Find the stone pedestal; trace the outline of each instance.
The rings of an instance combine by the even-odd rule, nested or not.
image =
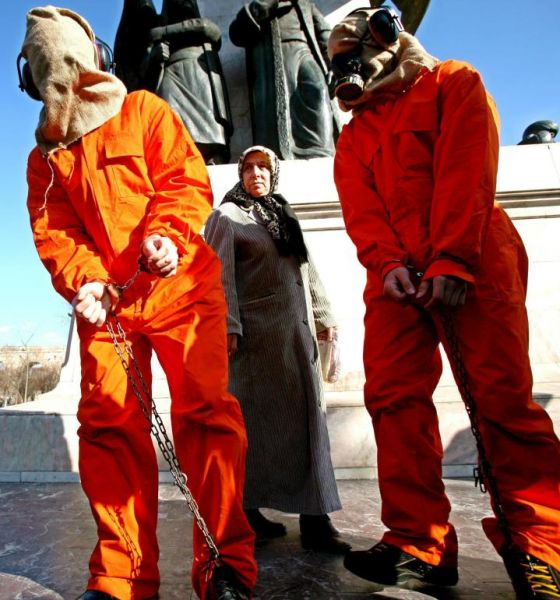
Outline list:
[[[362,402],[363,289],[366,274],[356,259],[355,251],[344,229],[332,176],[332,159],[325,158],[306,161],[285,161],[281,167],[280,190],[294,206],[300,218],[307,242],[313,255],[338,318],[343,371],[340,382],[327,385],[328,420],[334,465],[339,478],[371,477],[375,475],[375,448],[370,420]],[[560,145],[502,147],[499,177],[499,199],[507,209],[525,242],[530,259],[530,279],[527,303],[531,330],[531,354],[535,384],[535,397],[549,412],[560,432],[560,348],[557,341],[560,326]],[[32,402],[0,410],[0,481],[56,481],[77,479],[77,426],[76,413],[79,396],[79,357],[76,336],[72,333],[60,383],[56,389]],[[468,420],[447,364],[435,397],[445,451],[444,472],[447,476],[469,476],[477,459]],[[210,167],[210,174],[217,204],[237,178],[236,165]],[[165,422],[169,423],[169,402],[167,386],[160,366],[154,358],[154,397]],[[162,479],[166,479],[166,464],[160,459]]]

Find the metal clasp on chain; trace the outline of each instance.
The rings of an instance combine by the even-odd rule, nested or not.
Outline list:
[[[113,283],[113,286],[117,292],[120,298],[126,290],[133,284],[142,271],[147,272],[148,270],[146,266],[144,261],[144,257],[140,256],[138,260],[138,267],[136,271],[125,283],[121,285]]]

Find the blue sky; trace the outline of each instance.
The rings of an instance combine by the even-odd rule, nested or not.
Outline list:
[[[502,145],[517,144],[526,125],[538,119],[560,120],[560,93],[558,25],[560,21],[560,0],[431,0],[429,9],[417,35],[430,53],[442,59],[456,58],[468,61],[480,71],[488,89],[496,100],[502,121]],[[0,135],[0,171],[3,188],[0,204],[0,238],[1,246],[0,279],[3,291],[0,295],[0,344],[64,345],[67,338],[70,308],[53,290],[47,273],[38,260],[32,241],[25,204],[26,196],[25,172],[27,156],[34,143],[34,131],[40,106],[19,91],[15,65],[24,33],[26,11],[39,3],[25,0],[3,4],[3,33],[0,39]],[[80,13],[89,21],[99,37],[112,44],[122,8],[120,0],[67,0],[63,5]],[[230,0],[242,7],[242,0]]]

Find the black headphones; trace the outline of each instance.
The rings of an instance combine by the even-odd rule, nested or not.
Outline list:
[[[17,58],[16,64],[18,73],[19,85],[20,90],[27,93],[31,98],[38,101],[42,101],[40,93],[33,80],[30,67],[27,61],[21,66],[23,55],[20,53]],[[99,70],[107,72],[114,73],[115,65],[113,58],[113,53],[109,45],[102,40],[96,37],[95,39],[96,59],[97,66]]]
[[[400,32],[404,31],[404,28],[397,13],[388,7],[382,6],[372,14],[368,20],[368,30],[373,40],[379,45],[383,47],[389,46],[397,41]]]
[[[375,9],[368,7],[360,7],[355,9],[348,13],[347,17],[358,12],[375,10],[368,19],[367,30],[359,41],[361,43],[368,33],[376,44],[382,47],[386,47],[396,42],[400,32],[404,31],[404,27],[397,13],[392,8],[382,5]]]

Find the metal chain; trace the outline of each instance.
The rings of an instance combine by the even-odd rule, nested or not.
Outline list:
[[[506,540],[507,545],[511,546],[513,542],[510,528],[505,513],[498,488],[497,482],[490,465],[480,431],[476,405],[471,390],[461,351],[458,337],[454,325],[453,318],[449,309],[441,308],[439,314],[445,337],[449,346],[449,359],[459,387],[471,425],[471,430],[475,439],[478,455],[478,467],[472,469],[476,487],[478,485],[483,493],[489,491],[493,501],[493,507],[501,530]]]
[[[137,398],[143,414],[150,424],[151,432],[156,440],[159,448],[168,465],[175,484],[183,494],[210,551],[210,556],[207,567],[210,573],[213,566],[219,559],[219,552],[215,542],[200,512],[197,504],[188,487],[186,475],[181,471],[175,451],[162,420],[157,410],[155,402],[141,372],[133,353],[131,345],[116,315],[112,313],[106,322],[106,326],[115,347],[117,354],[130,382],[133,392]],[[128,287],[138,274],[137,274],[121,288]],[[131,369],[127,360],[127,355],[130,360]],[[147,404],[146,399],[151,409],[151,415]]]
[[[114,286],[120,296],[122,296],[123,292],[131,286],[142,271],[145,270],[142,264],[139,259],[139,266],[135,273],[122,285],[118,285],[114,284]]]

